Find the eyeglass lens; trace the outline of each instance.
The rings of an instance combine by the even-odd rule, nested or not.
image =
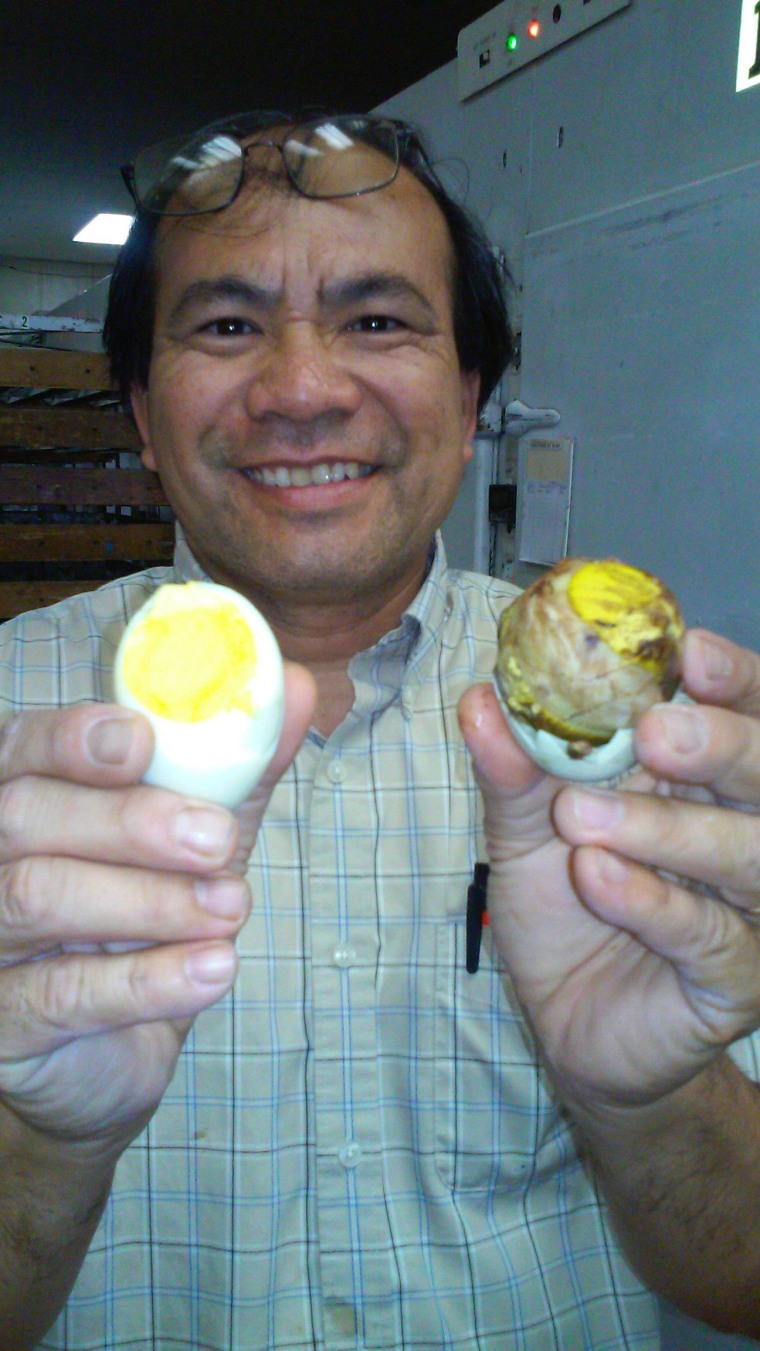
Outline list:
[[[326,122],[295,130],[287,135],[282,146],[282,153],[290,178],[301,192],[308,196],[329,198],[352,195],[384,186],[395,178],[398,159],[397,143],[394,128],[389,124],[372,124],[358,121],[354,123]]]
[[[237,191],[243,171],[243,152],[238,142],[231,136],[219,134],[209,138],[195,139],[173,146],[160,146],[142,153],[135,162],[136,189],[143,206],[167,214],[193,214],[218,209],[228,203]]]

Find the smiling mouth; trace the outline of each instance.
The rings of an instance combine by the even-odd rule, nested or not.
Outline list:
[[[271,467],[265,466],[243,470],[246,476],[255,482],[277,487],[302,487],[340,482],[347,479],[351,480],[366,477],[373,472],[374,467],[356,462],[324,462],[309,466],[293,466],[279,465]]]

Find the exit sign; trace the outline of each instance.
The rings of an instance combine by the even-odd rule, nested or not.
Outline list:
[[[742,0],[742,5],[736,87],[738,91],[760,82],[760,0]]]

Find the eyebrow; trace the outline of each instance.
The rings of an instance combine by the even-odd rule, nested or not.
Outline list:
[[[332,282],[319,288],[318,296],[320,303],[329,309],[348,308],[374,300],[410,301],[421,309],[431,324],[438,323],[438,318],[434,306],[424,293],[411,281],[401,273],[375,272]],[[170,322],[175,322],[197,305],[227,301],[240,304],[266,312],[273,312],[281,302],[282,294],[281,289],[265,287],[233,273],[214,279],[199,279],[187,287],[171,311]]]
[[[415,284],[401,273],[375,272],[333,283],[320,290],[320,297],[329,307],[342,308],[378,299],[402,301],[412,301],[424,311],[431,322],[437,322],[437,315],[434,306],[425,294]]]
[[[276,304],[276,293],[235,275],[226,275],[212,280],[201,279],[190,284],[183,292],[171,311],[169,318],[170,323],[175,322],[194,307],[225,300],[258,308],[274,308]]]

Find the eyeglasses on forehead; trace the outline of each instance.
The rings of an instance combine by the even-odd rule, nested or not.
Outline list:
[[[329,199],[357,196],[383,188],[395,180],[401,162],[417,167],[428,167],[426,157],[412,128],[400,121],[363,115],[323,116],[287,126],[287,118],[277,114],[250,113],[214,123],[192,134],[166,140],[139,153],[132,164],[122,167],[122,176],[137,206],[160,215],[182,216],[202,214],[222,210],[236,199],[248,170],[264,180],[282,183],[282,170],[293,190],[308,198]],[[275,139],[265,133],[286,124],[286,131]]]

